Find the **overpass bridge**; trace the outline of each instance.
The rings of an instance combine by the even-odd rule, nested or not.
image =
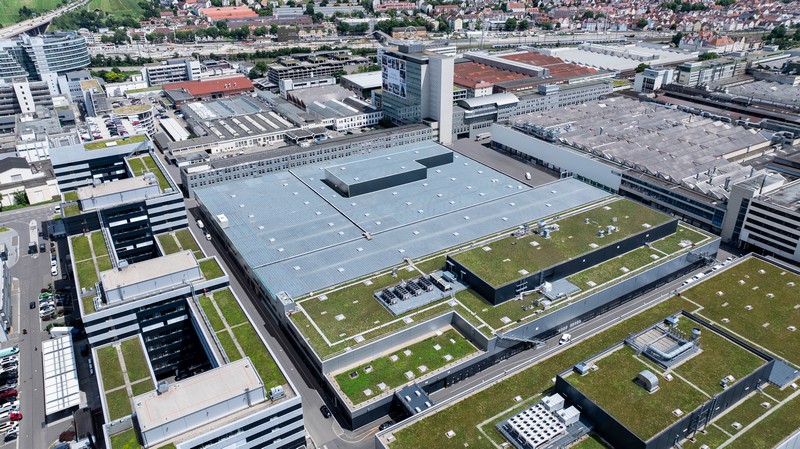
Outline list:
[[[52,20],[56,17],[84,6],[88,4],[90,0],[78,0],[69,4],[48,12],[40,16],[17,23],[0,29],[0,39],[9,39],[24,33],[35,35],[44,33]]]

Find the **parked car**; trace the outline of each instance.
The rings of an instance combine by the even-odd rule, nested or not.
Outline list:
[[[58,275],[58,268],[56,266],[52,266],[51,269],[51,275],[55,277],[56,276]]]
[[[384,430],[390,427],[395,424],[394,421],[390,420],[383,423],[379,426],[379,430]]]
[[[35,301],[31,301],[29,304],[29,308],[31,309],[35,309],[37,306]]]
[[[320,408],[320,411],[321,413],[326,419],[331,417],[333,415],[332,414],[329,409],[326,405],[322,405]]]

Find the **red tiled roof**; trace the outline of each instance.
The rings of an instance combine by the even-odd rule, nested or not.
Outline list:
[[[170,83],[163,85],[163,90],[185,90],[193,96],[197,97],[214,93],[223,93],[245,91],[250,91],[254,90],[254,86],[248,78],[243,76],[236,77],[203,81],[191,81],[174,83]]]
[[[259,15],[250,8],[246,6],[231,6],[227,7],[222,7],[202,8],[199,12],[214,21],[235,18],[245,18],[256,17]]]
[[[501,58],[529,64],[549,69],[550,71],[550,76],[557,77],[571,77],[589,75],[597,72],[597,69],[588,68],[565,62],[561,59],[556,57],[530,52],[501,56]]]
[[[488,66],[474,62],[455,64],[454,83],[458,85],[470,88],[487,87],[499,82],[527,78],[528,76],[521,74]]]

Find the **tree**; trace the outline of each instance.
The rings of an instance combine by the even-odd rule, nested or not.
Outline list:
[[[270,34],[273,35],[277,35],[278,33],[278,25],[276,24],[272,24],[270,27]]]
[[[640,63],[635,69],[635,73],[641,73],[646,69],[650,67],[649,65],[645,63]]]
[[[677,32],[671,39],[671,43],[675,45],[675,47],[678,47],[681,41],[685,34],[681,32]]]
[[[14,192],[13,197],[14,195],[15,204],[20,205],[30,205],[26,192],[23,190],[21,191]]]
[[[505,23],[505,27],[506,31],[512,31],[516,30],[517,26],[518,23],[516,18],[508,18]]]
[[[33,15],[33,11],[26,6],[22,6],[18,11],[18,14],[21,19],[27,19],[32,17]]]
[[[518,26],[519,30],[524,31],[528,30],[529,26],[529,21],[524,19],[520,21],[519,22]]]
[[[223,20],[218,20],[215,25],[221,33],[222,35],[222,32],[227,32],[228,30],[228,25],[227,21]]]
[[[336,80],[338,82],[341,77],[348,74],[347,73],[345,70],[337,70],[339,71],[335,71],[332,75]]]
[[[639,19],[636,23],[637,28],[641,29],[645,29],[648,25],[649,23],[647,19],[641,18],[643,19]]]
[[[700,55],[699,54],[698,60],[700,61],[704,61],[716,59],[720,57],[718,53],[712,52],[707,52]]]
[[[589,19],[594,18],[594,12],[590,10],[588,10],[583,13],[583,18],[585,19]]]

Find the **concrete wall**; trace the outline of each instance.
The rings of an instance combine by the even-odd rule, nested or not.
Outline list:
[[[775,449],[800,449],[800,430],[797,430],[794,434],[775,447]]]

